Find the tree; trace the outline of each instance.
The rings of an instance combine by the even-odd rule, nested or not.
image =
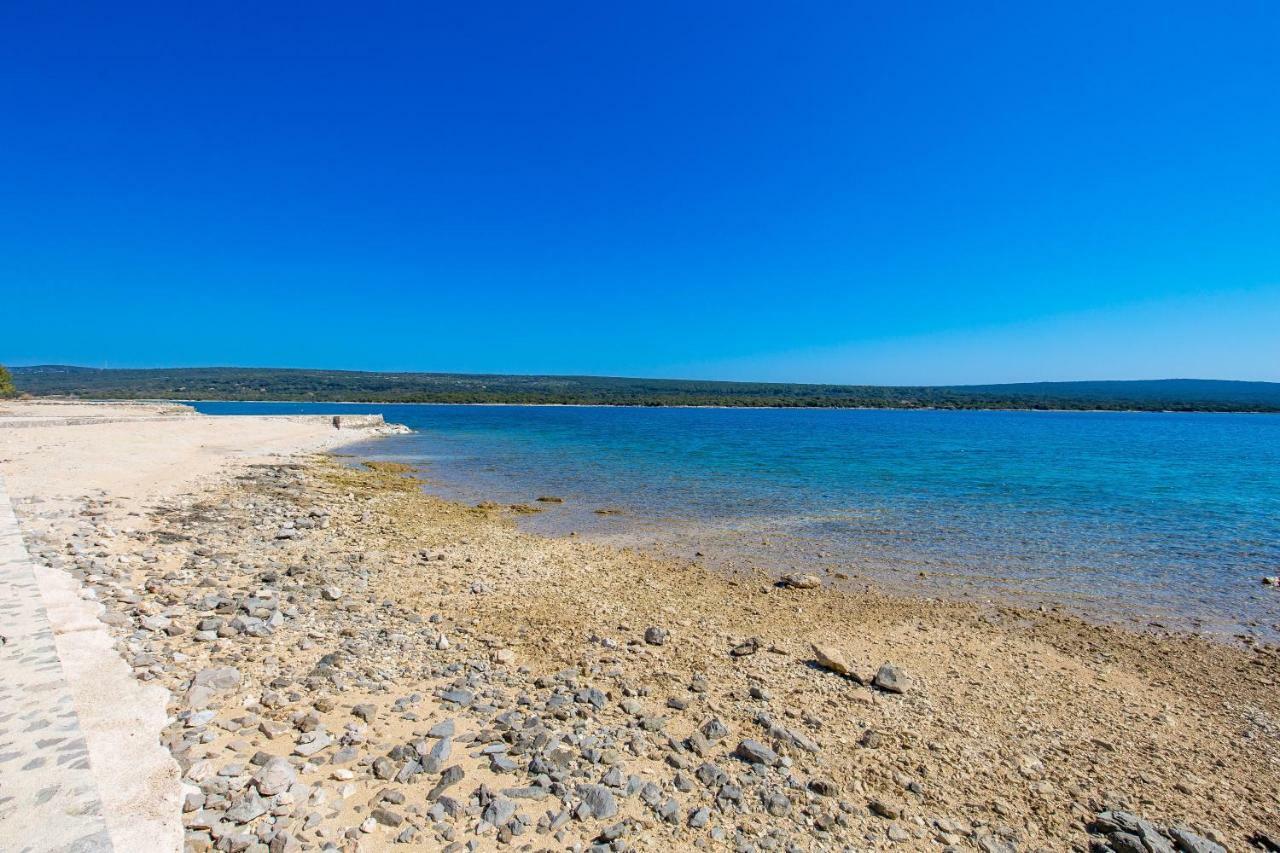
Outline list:
[[[17,396],[17,391],[13,381],[12,376],[8,369],[0,364],[0,398],[9,398]]]

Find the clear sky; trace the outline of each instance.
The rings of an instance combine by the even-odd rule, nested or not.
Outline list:
[[[7,3],[0,11],[0,362],[121,366],[240,365],[909,383],[1180,376],[1280,380],[1280,2],[853,3],[768,2],[254,3],[68,3]]]

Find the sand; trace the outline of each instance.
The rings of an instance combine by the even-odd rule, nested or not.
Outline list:
[[[199,416],[187,407],[162,404],[123,404],[0,402],[0,473],[11,501],[44,515],[75,515],[87,496],[111,497],[117,517],[137,525],[148,507],[198,487],[225,480],[244,466],[300,452],[330,448],[369,435],[335,430],[326,419],[210,418]],[[82,587],[66,573],[37,565],[35,576],[79,719],[109,833],[117,851],[181,850],[179,769],[157,737],[167,722],[168,693],[161,686],[139,683],[118,653],[106,626],[96,618],[103,607],[82,597]],[[59,781],[50,768],[51,785]]]
[[[140,404],[59,404],[10,402],[0,404],[0,467],[14,497],[37,496],[44,500],[82,500],[85,496],[102,493],[111,495],[123,511],[139,510],[154,501],[188,491],[216,476],[231,476],[235,467],[287,454],[331,448],[357,439],[360,435],[333,429],[325,418],[205,417],[172,406]],[[65,417],[88,417],[100,423],[28,428],[4,428],[6,420],[24,421],[31,418],[55,419]]]

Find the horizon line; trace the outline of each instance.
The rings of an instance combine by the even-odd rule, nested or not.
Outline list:
[[[102,372],[115,371],[255,370],[291,372],[327,372],[331,373],[445,376],[636,380],[643,381],[688,382],[751,385],[796,385],[822,387],[889,388],[957,388],[1057,384],[1159,382],[1225,382],[1262,385],[1280,385],[1280,380],[1209,378],[1182,376],[1169,376],[1142,378],[1074,379],[1051,379],[949,383],[920,383],[824,382],[797,380],[726,379],[631,375],[596,373],[513,373],[468,371],[371,369],[217,364],[155,367],[100,367],[62,363],[42,362],[25,364],[9,363],[10,369],[59,368]]]

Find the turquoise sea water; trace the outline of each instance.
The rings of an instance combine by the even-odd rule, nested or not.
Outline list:
[[[196,407],[208,413],[378,412],[416,432],[357,445],[355,454],[420,463],[430,491],[468,501],[530,502],[542,494],[566,499],[519,523],[536,532],[581,534],[692,555],[700,551],[708,561],[781,570],[796,567],[829,568],[899,590],[1060,606],[1100,618],[1222,633],[1249,632],[1271,641],[1280,636],[1280,591],[1261,586],[1261,576],[1280,574],[1280,416],[1200,414],[702,409],[392,405],[201,403]],[[623,509],[622,515],[597,516],[593,509]]]

